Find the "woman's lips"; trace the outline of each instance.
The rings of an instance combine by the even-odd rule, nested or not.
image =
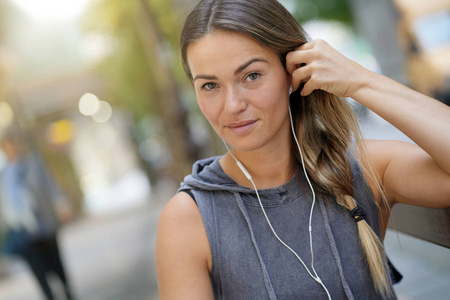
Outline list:
[[[245,120],[247,121],[242,121],[228,124],[227,126],[233,133],[238,135],[242,135],[246,133],[251,130],[253,126],[256,122],[256,120]]]

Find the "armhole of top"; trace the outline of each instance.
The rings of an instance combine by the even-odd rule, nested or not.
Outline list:
[[[190,189],[186,189],[188,190],[182,190],[179,192],[184,192],[188,194],[193,200],[196,204],[198,206],[197,202],[194,195]]]

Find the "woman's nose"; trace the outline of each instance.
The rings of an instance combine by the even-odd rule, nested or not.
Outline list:
[[[238,114],[245,110],[247,106],[247,102],[246,101],[243,93],[237,88],[229,88],[225,94],[224,97],[225,97],[224,110],[227,114],[234,115]]]

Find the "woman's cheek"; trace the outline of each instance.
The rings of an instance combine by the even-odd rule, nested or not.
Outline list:
[[[198,102],[199,107],[205,117],[215,129],[216,125],[218,122],[219,115],[217,107],[216,107],[210,103],[208,105],[206,102],[199,99]]]

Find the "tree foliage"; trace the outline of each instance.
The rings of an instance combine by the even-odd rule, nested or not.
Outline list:
[[[2,81],[7,74],[4,66],[7,62],[1,60],[6,58],[1,54],[7,47],[10,42],[10,40],[14,38],[14,26],[20,22],[26,22],[26,18],[10,1],[6,0],[0,0],[0,97],[3,91],[4,93],[4,87],[2,87]]]
[[[182,85],[181,66],[177,63],[176,46],[180,27],[177,23],[176,11],[171,5],[171,1],[164,0],[137,0],[133,1],[111,0],[94,0],[85,18],[84,25],[87,31],[99,35],[112,45],[112,49],[99,65],[100,70],[108,83],[109,99],[118,106],[125,106],[132,111],[138,120],[146,117],[150,112],[161,117],[164,132],[161,133],[167,141],[172,158],[171,169],[174,178],[179,179],[189,171],[193,160],[197,158],[197,149],[191,138],[187,123],[185,104],[182,100]]]
[[[106,43],[111,45],[112,50],[106,58],[98,65],[99,69],[106,78],[110,92],[110,98],[113,103],[131,108],[135,115],[139,118],[147,113],[158,111],[153,102],[159,97],[155,74],[152,69],[153,64],[149,60],[147,50],[143,42],[140,30],[143,15],[142,1],[102,0],[93,0],[84,19],[84,27],[87,32],[95,33],[106,39]],[[153,46],[159,51],[164,52],[164,56],[170,66],[172,74],[181,85],[186,84],[176,53],[179,31],[181,26],[177,15],[177,11],[173,6],[171,1],[163,0],[145,0],[151,10],[155,23],[162,37],[163,44]]]
[[[316,19],[329,20],[334,20],[342,22],[349,25],[353,25],[353,19],[351,10],[348,4],[348,0],[303,0],[299,1],[296,1],[296,8],[294,14],[297,19],[301,23]]]
[[[103,40],[104,45],[110,48],[106,57],[99,62],[98,67],[105,80],[109,92],[108,99],[117,106],[125,106],[130,109],[138,118],[153,110],[152,103],[149,98],[154,97],[155,85],[149,67],[143,63],[145,55],[143,46],[138,37],[134,20],[137,14],[139,9],[138,1],[106,0],[97,0],[92,2],[84,19],[84,26],[87,32],[95,34],[96,38]]]

